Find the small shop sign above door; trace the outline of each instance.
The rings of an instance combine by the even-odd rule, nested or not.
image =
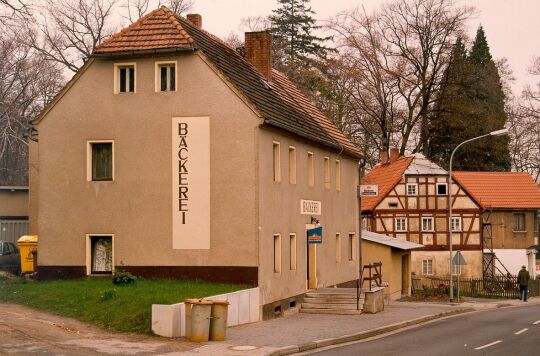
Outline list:
[[[320,201],[304,200],[300,200],[301,206],[301,215],[321,215],[322,209],[322,202]]]
[[[307,230],[307,240],[309,244],[321,244],[322,242],[322,227],[318,227]]]

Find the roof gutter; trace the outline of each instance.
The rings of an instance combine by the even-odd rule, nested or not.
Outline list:
[[[188,48],[168,48],[158,49],[140,50],[130,51],[116,52],[98,53],[94,53],[89,57],[94,58],[107,58],[126,57],[142,55],[165,54],[184,52],[194,52],[198,49],[194,47]]]
[[[18,191],[19,190],[25,191],[29,190],[29,187],[27,186],[0,186],[0,190]]]

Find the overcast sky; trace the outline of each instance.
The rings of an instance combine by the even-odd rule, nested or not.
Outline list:
[[[475,6],[478,14],[470,21],[470,36],[473,37],[480,23],[484,26],[492,55],[496,58],[506,57],[516,78],[513,88],[515,94],[519,94],[525,84],[533,81],[527,72],[534,56],[540,56],[540,0],[460,0],[464,4]],[[225,37],[232,31],[238,32],[241,18],[269,14],[277,7],[277,0],[196,0],[195,7],[192,12],[200,13],[203,18],[203,27],[212,33],[221,37]],[[384,0],[311,0],[312,9],[317,13],[317,18],[321,20],[327,19],[339,12],[364,5],[368,11],[377,8]]]

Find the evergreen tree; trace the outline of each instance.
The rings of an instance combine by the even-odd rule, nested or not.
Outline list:
[[[309,58],[325,57],[327,53],[330,49],[322,45],[329,37],[322,38],[315,35],[311,32],[320,28],[320,26],[316,26],[315,13],[311,8],[309,4],[309,0],[278,0],[279,7],[275,10],[270,18],[272,25],[271,31],[277,46],[281,49],[283,58],[276,58],[278,66],[283,66],[292,67],[296,65],[300,66],[304,62]],[[275,53],[280,52],[278,49]]]
[[[448,167],[451,152],[457,145],[465,140],[503,128],[507,120],[507,116],[504,107],[505,98],[497,68],[491,56],[483,28],[480,26],[470,52],[467,56],[462,40],[458,40],[454,47],[453,53],[445,74],[445,79],[440,92],[436,110],[430,121],[430,138],[426,155],[444,167]],[[456,152],[453,168],[463,170],[497,171],[510,169],[511,163],[508,145],[509,137],[489,137],[465,145]]]

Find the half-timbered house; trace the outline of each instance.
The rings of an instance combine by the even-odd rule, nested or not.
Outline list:
[[[374,167],[363,179],[363,185],[377,185],[376,195],[361,197],[363,225],[367,230],[424,245],[424,247],[413,251],[411,257],[411,271],[419,275],[448,276],[450,272],[448,199],[449,200],[448,172],[419,154],[399,158],[396,150],[392,150],[390,157]],[[452,200],[453,250],[461,251],[467,264],[461,267],[455,267],[453,273],[460,273],[464,277],[477,277],[482,275],[481,208],[457,182],[452,187]]]

